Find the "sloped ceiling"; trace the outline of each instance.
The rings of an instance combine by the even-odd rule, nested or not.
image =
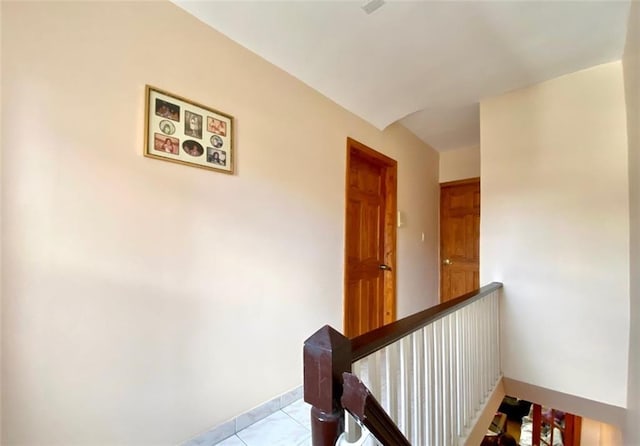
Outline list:
[[[398,120],[423,140],[439,151],[479,145],[479,101],[484,98],[536,83],[592,66],[620,59],[625,41],[629,1],[465,2],[388,1],[372,14],[364,13],[362,2],[342,1],[239,1],[217,2],[175,0],[176,4],[230,38],[286,71],[380,129]]]

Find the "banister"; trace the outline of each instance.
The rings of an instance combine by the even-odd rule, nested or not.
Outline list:
[[[344,431],[344,410],[346,409],[365,425],[383,445],[404,446],[411,445],[407,439],[416,437],[415,430],[405,436],[394,422],[392,416],[397,416],[392,407],[388,414],[365,385],[356,376],[351,374],[353,363],[355,372],[359,373],[362,361],[375,361],[381,352],[366,358],[387,346],[392,353],[401,339],[400,354],[402,359],[405,346],[410,353],[414,351],[411,343],[415,341],[418,351],[429,336],[441,346],[432,351],[439,371],[429,377],[431,386],[445,386],[454,381],[456,386],[452,392],[453,398],[464,389],[469,389],[466,397],[454,404],[448,399],[447,410],[459,409],[459,426],[464,427],[472,415],[479,402],[472,399],[472,395],[479,396],[487,394],[490,384],[500,377],[499,362],[480,363],[478,375],[469,368],[457,372],[444,366],[450,356],[442,346],[449,345],[457,351],[456,356],[451,359],[453,363],[474,363],[480,357],[477,352],[485,352],[488,358],[499,358],[499,347],[493,347],[498,337],[498,304],[496,291],[502,287],[502,283],[494,282],[475,291],[397,321],[350,340],[329,326],[324,326],[304,342],[304,400],[311,405],[312,446],[334,446]],[[468,323],[472,330],[485,329],[484,333],[492,333],[493,338],[479,338],[467,332],[457,332],[460,321]],[[433,326],[445,327],[445,331],[432,332]],[[388,393],[381,401],[388,405],[390,397]],[[374,391],[380,392],[380,388],[373,385]],[[487,319],[479,319],[479,314],[485,315]],[[412,340],[405,344],[410,334]],[[480,308],[485,313],[476,313]],[[488,299],[480,301],[486,295]],[[408,373],[402,379],[408,379]],[[440,428],[438,435],[443,435]]]
[[[343,394],[341,400],[342,406],[353,416],[359,421],[366,426],[369,431],[383,444],[387,444],[397,446],[412,446],[407,439],[364,384],[353,374],[346,372],[343,375]]]
[[[352,357],[352,362],[357,361],[395,342],[413,332],[481,298],[502,287],[502,283],[497,282],[493,282],[475,291],[463,295],[455,299],[440,304],[409,316],[356,337],[351,340]]]

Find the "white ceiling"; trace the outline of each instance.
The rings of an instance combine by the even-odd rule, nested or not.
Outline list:
[[[363,1],[193,1],[175,0],[176,4],[235,41],[291,74],[380,129],[398,120],[423,140],[440,151],[479,145],[479,101],[484,98],[536,83],[592,66],[621,59],[626,34],[629,1],[527,1],[523,2],[489,1],[388,1],[379,9],[368,16],[361,8]]]

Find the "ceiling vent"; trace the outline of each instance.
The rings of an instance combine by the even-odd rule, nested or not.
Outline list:
[[[371,14],[372,13],[381,7],[386,2],[383,0],[370,0],[363,4],[362,8],[367,14]]]

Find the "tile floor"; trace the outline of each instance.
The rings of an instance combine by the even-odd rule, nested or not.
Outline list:
[[[257,422],[238,432],[234,435],[217,444],[217,446],[307,446],[311,444],[310,417],[310,406],[302,400],[298,400],[267,417]]]

